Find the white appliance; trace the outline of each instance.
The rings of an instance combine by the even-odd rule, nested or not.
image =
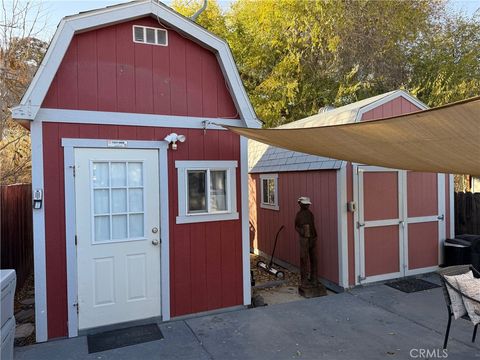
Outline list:
[[[0,281],[1,297],[0,302],[1,310],[0,314],[1,324],[0,332],[1,344],[1,348],[0,359],[5,360],[12,360],[13,358],[14,337],[15,331],[14,304],[14,298],[16,283],[16,275],[14,270],[0,270]]]

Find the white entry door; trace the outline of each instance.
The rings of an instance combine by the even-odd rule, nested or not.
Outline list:
[[[78,308],[80,330],[107,325],[160,316],[161,312],[160,295],[160,274],[159,183],[158,150],[108,149],[75,149],[75,181],[77,256]]]
[[[404,233],[405,229],[404,212],[403,182],[404,172],[401,171],[370,166],[358,166],[359,203],[358,224],[360,252],[360,271],[359,282],[369,282],[390,279],[404,276]]]

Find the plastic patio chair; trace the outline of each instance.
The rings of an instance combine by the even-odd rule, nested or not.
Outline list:
[[[458,265],[444,268],[437,271],[442,281],[444,297],[447,305],[448,315],[448,322],[444,340],[443,350],[447,348],[449,334],[453,312],[451,306],[451,302],[449,294],[447,288],[447,286],[464,297],[475,302],[480,304],[479,300],[468,296],[462,292],[457,288],[450,283],[444,276],[454,276],[464,274],[471,270],[474,274],[475,277],[480,277],[480,273],[471,265]],[[472,342],[475,342],[478,323],[474,327],[472,338]],[[461,318],[471,321],[470,317],[466,314]]]

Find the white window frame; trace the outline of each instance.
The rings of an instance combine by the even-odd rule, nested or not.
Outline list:
[[[132,34],[133,42],[148,45],[164,46],[168,46],[168,32],[166,29],[160,28],[151,27],[140,25],[133,25],[132,28]],[[153,29],[155,34],[155,43],[150,43],[146,41],[146,29]],[[143,37],[144,41],[137,41],[135,38],[135,28],[142,28],[143,30]],[[160,44],[158,41],[158,35],[157,30],[163,31],[165,34],[165,44]]]
[[[175,167],[177,168],[178,180],[178,215],[175,220],[177,224],[217,221],[236,220],[240,218],[237,209],[236,170],[238,166],[238,161],[175,161]],[[188,213],[188,179],[187,172],[190,170],[206,170],[207,174],[211,171],[226,171],[226,192],[227,210],[219,212],[193,213]],[[207,177],[206,186],[206,191],[209,193],[210,183]],[[209,197],[206,193],[207,210],[208,212],[209,204]]]
[[[278,191],[278,174],[261,174],[260,177],[260,186],[261,192],[260,207],[262,208],[274,210],[279,210]],[[266,203],[264,201],[264,192],[263,181],[266,180],[274,180],[274,192],[275,192],[274,196],[275,202],[274,204]]]
[[[112,197],[111,174],[111,163],[125,163],[127,170],[129,163],[142,163],[142,178],[144,175],[144,160],[130,160],[126,161],[110,160],[101,160],[99,161],[89,161],[90,187],[90,203],[91,225],[91,245],[99,245],[123,242],[141,241],[146,240],[145,232],[147,227],[147,222],[145,214],[145,209],[146,199],[144,178],[143,178],[142,186],[130,187],[128,183],[128,169],[126,176],[126,185],[123,187],[115,187],[112,189],[121,188],[126,190],[127,198],[127,210],[123,213],[112,213]],[[93,167],[94,163],[106,163],[109,167],[109,184],[105,187],[95,188],[93,185]],[[94,190],[108,190],[109,194],[109,212],[105,214],[95,214],[94,207]],[[113,215],[127,215],[127,238],[117,239],[112,239],[113,223]],[[110,240],[97,241],[95,231],[95,216],[109,216],[109,232]],[[129,207],[129,190],[132,188],[141,188],[143,191],[143,208],[142,212],[130,212]],[[143,236],[137,237],[130,237],[130,232],[129,215],[134,214],[143,214]]]

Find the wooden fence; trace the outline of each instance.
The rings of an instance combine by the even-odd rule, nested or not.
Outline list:
[[[31,184],[17,184],[15,185],[0,186],[0,236],[1,250],[0,267],[3,269],[15,269],[17,277],[17,289],[21,288],[27,278],[33,271],[33,232]]]
[[[455,192],[455,231],[456,235],[463,234],[475,234],[480,235],[480,193],[462,192]]]

